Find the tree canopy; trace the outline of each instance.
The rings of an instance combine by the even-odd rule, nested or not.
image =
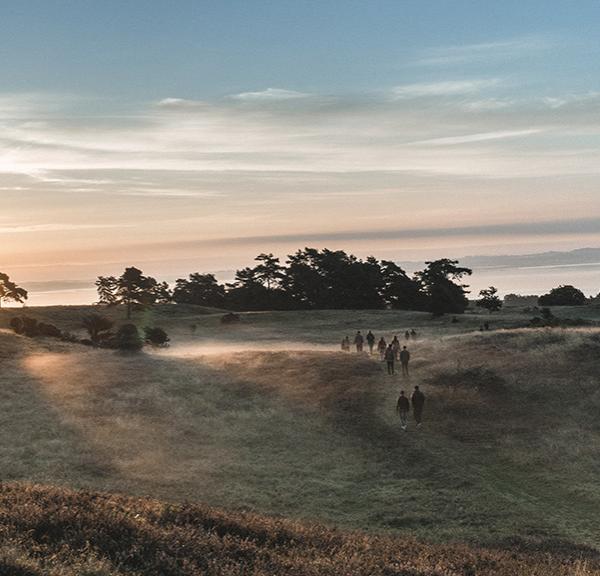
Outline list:
[[[127,316],[130,320],[133,309],[140,309],[158,303],[165,303],[171,301],[171,296],[167,282],[160,282],[149,276],[144,276],[141,270],[134,267],[128,267],[120,277],[99,277],[96,282],[99,299],[99,303],[110,305],[126,305]]]
[[[371,256],[363,260],[344,251],[305,247],[288,256],[284,264],[272,254],[259,254],[255,259],[255,266],[242,268],[236,271],[233,282],[224,285],[219,283],[213,274],[191,273],[187,279],[178,279],[171,295],[168,285],[146,276],[138,268],[130,267],[119,277],[99,277],[96,282],[100,303],[111,305],[126,304],[129,318],[133,309],[163,302],[194,304],[240,311],[256,310],[327,309],[383,309],[387,308],[430,311],[435,314],[462,313],[469,303],[466,297],[468,287],[460,282],[463,277],[471,274],[471,269],[460,267],[456,260],[444,259],[426,262],[426,268],[411,277],[397,264],[388,260],[380,261]]]
[[[476,302],[477,306],[486,309],[491,313],[492,313],[501,309],[503,304],[502,300],[497,295],[497,290],[494,286],[490,286],[490,287],[486,289],[482,289],[479,293],[480,298]]]

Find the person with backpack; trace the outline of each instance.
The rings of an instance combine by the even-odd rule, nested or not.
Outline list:
[[[366,336],[366,340],[369,348],[370,355],[372,355],[375,342],[375,337],[372,332],[370,329]]]
[[[387,366],[387,371],[388,375],[394,375],[394,371],[395,353],[391,343],[386,350],[384,356]]]
[[[396,407],[396,411],[399,417],[402,430],[406,431],[408,423],[408,415],[410,408],[410,404],[408,398],[404,395],[404,391],[400,390],[400,395],[398,399]]]
[[[425,395],[420,391],[419,386],[415,386],[414,389],[411,400],[413,411],[414,418],[417,425],[417,429],[421,427],[423,409],[425,401]]]
[[[409,376],[408,364],[409,364],[410,357],[410,353],[405,345],[400,353],[400,360],[402,368],[402,372],[403,376]]]

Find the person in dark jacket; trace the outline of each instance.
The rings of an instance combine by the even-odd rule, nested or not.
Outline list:
[[[349,352],[350,350],[350,341],[348,336],[347,336],[342,340],[341,344],[341,347],[342,351]]]
[[[361,352],[363,351],[364,338],[359,330],[357,332],[354,339],[354,343],[356,346],[356,351],[360,353]]]
[[[403,376],[409,376],[408,364],[409,364],[410,357],[410,353],[405,345],[400,353],[400,360],[402,368],[402,372]]]
[[[396,361],[397,360],[399,359],[400,343],[397,336],[395,335],[392,340],[391,344],[393,348],[395,356]]]
[[[410,408],[409,399],[404,395],[404,391],[400,391],[400,395],[397,402],[396,410],[399,417],[402,430],[406,431],[408,423],[408,415]]]
[[[420,391],[419,386],[415,386],[414,391],[411,398],[413,413],[417,427],[421,427],[423,409],[425,401],[425,395]]]
[[[380,359],[383,361],[385,358],[385,353],[387,348],[387,344],[384,337],[381,337],[378,343],[377,348],[380,355]]]
[[[370,354],[371,354],[372,356],[374,347],[375,341],[375,337],[371,331],[369,329],[369,331],[366,336],[366,340],[368,345]]]
[[[391,343],[386,350],[384,355],[387,366],[387,373],[390,375],[394,375],[395,352]]]

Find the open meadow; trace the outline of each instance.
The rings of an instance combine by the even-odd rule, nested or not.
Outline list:
[[[600,436],[599,409],[600,328],[538,329],[523,328],[530,316],[516,309],[489,316],[467,312],[457,323],[416,312],[272,312],[243,314],[239,325],[222,326],[219,311],[170,306],[137,315],[139,325],[156,324],[166,328],[172,339],[170,348],[131,355],[47,339],[29,339],[4,330],[0,334],[2,369],[2,430],[0,458],[4,481],[20,481],[151,496],[172,501],[190,501],[308,520],[346,528],[407,534],[428,541],[497,545],[511,541],[561,541],[600,549],[597,520],[600,515]],[[419,339],[408,342],[412,354],[410,379],[386,374],[378,358],[339,351],[339,340],[359,328],[388,336],[415,327]],[[401,432],[394,410],[399,389],[410,391],[418,383],[427,396],[423,429]],[[27,313],[75,332],[84,308],[27,309]],[[477,329],[484,320],[490,320],[492,331],[481,332]],[[599,310],[589,307],[584,311],[590,321]],[[17,310],[2,311],[3,325]],[[556,313],[574,317],[575,311],[566,309]],[[108,314],[122,315],[122,310],[111,309]]]

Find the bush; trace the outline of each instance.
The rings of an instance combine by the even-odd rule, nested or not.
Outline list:
[[[24,324],[22,318],[18,317],[14,317],[10,320],[9,324],[11,328],[15,333],[19,334],[23,334],[24,330]]]
[[[51,324],[41,323],[37,323],[37,331],[40,336],[45,336],[55,338],[61,338],[62,334],[61,330],[56,327],[55,325]]]
[[[139,334],[137,327],[133,324],[129,323],[121,326],[117,331],[115,339],[116,348],[125,351],[132,351],[132,352],[141,350],[143,346],[143,341]]]
[[[239,323],[240,321],[240,317],[238,314],[232,313],[228,313],[221,317],[221,324],[232,324]]]
[[[153,346],[162,347],[167,346],[170,339],[167,334],[162,328],[158,327],[145,327],[144,329],[146,342],[147,342]]]
[[[571,285],[562,285],[553,289],[549,293],[544,295],[539,298],[539,304],[542,306],[578,306],[586,304],[586,297],[580,290]]]

